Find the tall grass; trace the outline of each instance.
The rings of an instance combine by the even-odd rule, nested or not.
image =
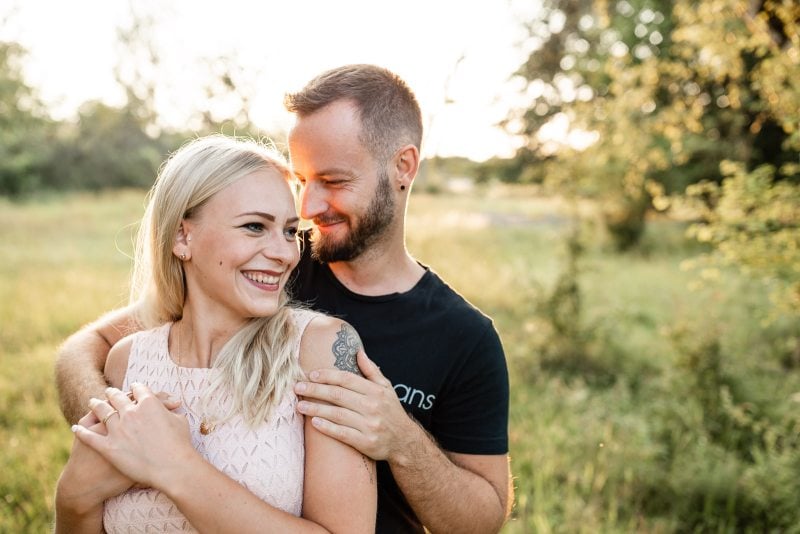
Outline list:
[[[80,195],[50,198],[20,204],[0,201],[0,333],[0,486],[0,532],[47,532],[52,521],[54,484],[67,457],[72,436],[58,408],[53,378],[53,364],[56,347],[66,336],[101,313],[124,302],[130,261],[116,247],[130,250],[130,232],[124,228],[136,219],[141,211],[143,194],[139,191],[100,196]]]
[[[517,500],[505,532],[798,532],[800,501],[797,405],[800,373],[791,363],[785,341],[797,324],[760,322],[769,304],[762,287],[727,273],[717,285],[691,290],[695,275],[679,270],[680,262],[698,251],[685,241],[680,226],[665,220],[649,225],[643,249],[623,255],[609,252],[585,205],[579,211],[585,218],[576,247],[566,246],[573,228],[567,203],[538,197],[532,189],[486,189],[472,195],[413,196],[409,211],[408,248],[419,259],[432,267],[463,295],[493,317],[504,342],[511,372],[511,454]],[[70,449],[71,435],[58,410],[52,373],[57,344],[81,325],[126,300],[131,228],[142,212],[143,192],[128,191],[98,195],[71,195],[18,204],[0,202],[0,512],[0,532],[45,532],[52,521],[54,484]]]

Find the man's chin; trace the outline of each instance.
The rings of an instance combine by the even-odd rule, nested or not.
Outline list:
[[[331,239],[330,236],[326,237],[315,233],[312,237],[311,248],[312,256],[315,260],[326,263],[330,263],[342,261],[348,261],[353,259],[357,256],[359,251],[354,250],[352,246],[349,242],[342,242]]]
[[[312,256],[319,261],[328,262],[327,258],[337,251],[337,244],[332,240],[330,236],[315,227],[311,236],[311,248]]]

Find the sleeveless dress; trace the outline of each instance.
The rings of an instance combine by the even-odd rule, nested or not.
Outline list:
[[[176,398],[182,397],[178,379],[183,380],[183,400],[178,412],[186,414],[189,422],[193,446],[206,460],[266,502],[297,517],[301,514],[304,476],[304,444],[303,417],[295,411],[297,397],[290,389],[266,421],[256,428],[250,428],[239,415],[215,427],[207,436],[200,433],[200,398],[214,369],[178,367],[168,353],[168,338],[172,322],[154,329],[134,334],[123,389],[128,391],[130,383],[139,382],[147,385],[154,391],[166,391]],[[197,532],[169,498],[156,489],[132,489],[105,501],[103,520],[105,531],[110,533]],[[291,340],[294,357],[298,359],[300,340],[306,327],[317,314],[311,311],[293,309],[296,337]],[[192,409],[187,412],[185,403]]]

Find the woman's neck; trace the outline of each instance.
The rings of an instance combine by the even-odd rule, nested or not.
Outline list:
[[[212,313],[198,313],[187,301],[182,318],[176,322],[173,328],[174,353],[178,364],[183,367],[211,368],[216,356],[228,340],[246,324],[246,319],[234,319],[216,316]]]

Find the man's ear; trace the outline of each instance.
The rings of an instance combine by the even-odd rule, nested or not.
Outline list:
[[[174,255],[183,261],[185,261],[191,258],[191,251],[190,247],[191,237],[191,232],[186,220],[184,219],[181,223],[174,237],[173,249],[172,250]]]
[[[419,168],[419,151],[415,145],[410,144],[401,148],[397,153],[394,161],[397,172],[397,187],[403,191],[409,188],[417,173]]]

